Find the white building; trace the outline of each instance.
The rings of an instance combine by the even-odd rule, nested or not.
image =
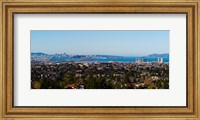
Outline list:
[[[163,58],[158,58],[158,62],[157,60],[158,63],[163,63]]]

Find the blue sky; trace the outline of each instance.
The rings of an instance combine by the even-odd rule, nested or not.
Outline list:
[[[133,30],[31,30],[31,52],[42,52],[50,54],[61,53],[71,54],[86,55],[111,55],[134,56],[141,56],[148,55],[154,53],[159,53],[157,54],[165,53],[169,53],[169,31],[165,30],[160,31],[150,30],[147,31],[143,30],[139,31]]]

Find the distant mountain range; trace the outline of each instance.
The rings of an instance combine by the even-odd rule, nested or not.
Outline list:
[[[169,56],[169,54],[167,53],[163,53],[165,54],[151,54],[145,57],[154,58],[159,58],[157,57],[168,58]]]
[[[62,54],[48,54],[40,52],[35,52],[37,53],[33,52],[32,51],[31,56],[61,56],[59,55],[64,56],[68,56],[74,58],[89,57],[93,57],[91,56],[95,57],[93,56],[98,57],[126,57],[124,56],[109,55],[76,55]],[[155,54],[151,54],[146,56],[142,56],[142,57],[155,58],[161,57],[166,58],[164,57],[169,57],[169,53],[158,54],[154,53]],[[139,57],[137,56],[131,56],[134,57]]]
[[[41,52],[36,52],[38,53],[31,53],[31,56],[42,56],[49,55]]]
[[[169,60],[169,55],[168,53],[160,54],[152,54],[145,56],[137,57],[139,56],[134,56],[130,57],[124,56],[106,55],[77,55],[61,54],[48,54],[40,52],[36,52],[38,53],[31,53],[31,60],[34,61],[84,61],[101,62],[120,61],[124,62],[124,61],[128,62],[129,61],[136,61],[137,58],[142,59],[146,59],[150,61],[157,61],[157,59],[161,57],[162,59],[163,57],[166,62]]]

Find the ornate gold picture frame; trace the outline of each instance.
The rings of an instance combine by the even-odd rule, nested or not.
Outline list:
[[[115,118],[124,119],[200,119],[200,111],[199,113],[200,105],[200,83],[199,79],[200,75],[199,71],[200,67],[200,48],[199,44],[200,36],[200,23],[199,25],[200,17],[200,1],[198,0],[135,0],[118,0],[114,1],[90,0],[54,0],[56,1],[48,0],[36,0],[32,1],[24,0],[1,0],[0,3],[1,8],[0,13],[0,27],[1,25],[0,34],[0,99],[0,118],[3,119],[40,119],[117,119]],[[41,13],[45,14],[54,13],[120,13],[155,13],[166,14],[183,13],[187,15],[187,107],[61,107],[16,107],[13,103],[13,89],[14,83],[13,78],[14,48],[13,50],[14,42],[14,30],[13,32],[14,25],[13,18],[14,14],[30,14]]]

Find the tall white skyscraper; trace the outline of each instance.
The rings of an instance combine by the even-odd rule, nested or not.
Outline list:
[[[163,58],[158,58],[158,63],[163,63]]]

